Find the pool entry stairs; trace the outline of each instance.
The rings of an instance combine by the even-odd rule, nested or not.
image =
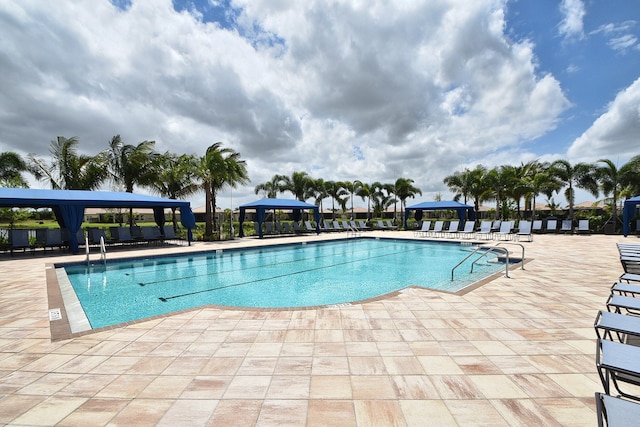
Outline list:
[[[503,255],[505,259],[505,277],[510,278],[509,274],[510,254],[509,250],[502,245],[516,245],[521,247],[522,251],[520,261],[522,270],[525,270],[524,266],[525,256],[525,249],[523,245],[518,243],[500,242],[492,246],[487,246],[485,245],[479,246],[452,268],[451,273],[451,280],[454,281],[455,270],[463,264],[463,263],[476,255],[478,255],[476,259],[471,264],[471,272],[473,272],[473,268],[477,263],[490,254],[494,254]]]

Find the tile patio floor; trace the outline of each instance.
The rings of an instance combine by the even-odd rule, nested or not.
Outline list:
[[[208,307],[64,340],[51,341],[45,265],[66,260],[83,260],[83,256],[0,254],[0,424],[37,426],[148,425],[185,426],[212,425],[373,426],[473,425],[596,426],[594,392],[603,390],[595,370],[595,335],[592,325],[597,311],[603,308],[611,285],[621,273],[615,242],[640,242],[636,237],[539,235],[526,246],[526,270],[511,270],[511,279],[502,277],[461,296],[416,288],[373,302],[342,307],[301,310],[228,310]],[[140,252],[179,252],[261,244],[254,238],[214,244],[198,243],[191,247],[145,249]],[[385,232],[384,236],[414,237],[411,232]],[[131,256],[134,250],[110,253],[109,257]],[[266,239],[267,243],[290,242],[295,238]],[[318,240],[320,235],[301,239]]]

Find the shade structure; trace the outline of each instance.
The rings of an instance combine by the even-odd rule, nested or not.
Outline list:
[[[319,235],[320,230],[318,225],[320,220],[320,214],[318,206],[304,202],[292,199],[265,198],[260,200],[259,200],[242,205],[239,208],[239,213],[240,237],[244,237],[243,224],[245,218],[245,214],[247,209],[256,211],[258,225],[257,230],[261,239],[263,237],[262,226],[265,216],[265,211],[271,209],[292,210],[294,213],[294,217],[301,216],[301,211],[306,210],[313,210],[316,224],[316,231]]]
[[[69,232],[69,246],[72,253],[78,253],[78,243],[76,235],[82,224],[85,208],[109,208],[113,207],[128,208],[154,208],[154,216],[158,225],[164,223],[164,212],[161,208],[180,208],[182,225],[189,230],[189,236],[195,224],[189,202],[124,192],[111,192],[76,190],[56,190],[9,188],[0,188],[0,207],[29,207],[34,208],[51,207],[61,228],[66,228]]]
[[[629,235],[631,227],[630,226],[631,222],[637,213],[638,207],[640,207],[640,196],[636,196],[636,197],[625,200],[623,210],[623,233],[625,237]]]
[[[476,216],[473,206],[468,205],[455,201],[434,201],[432,202],[424,202],[414,205],[406,207],[404,218],[404,229],[408,230],[407,221],[410,215],[410,211],[416,211],[435,210],[455,210],[462,225],[466,219],[475,220]],[[420,218],[423,216],[419,213],[415,218]]]

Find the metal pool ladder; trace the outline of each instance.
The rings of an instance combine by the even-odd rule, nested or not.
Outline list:
[[[516,243],[501,242],[489,247],[485,246],[480,246],[459,262],[456,266],[452,268],[451,275],[451,280],[454,281],[454,273],[456,269],[475,254],[481,250],[484,252],[479,257],[472,262],[471,267],[471,272],[472,274],[474,265],[490,253],[499,253],[504,254],[506,259],[505,266],[505,277],[510,278],[509,273],[509,250],[499,246],[507,244],[520,246],[522,248],[521,263],[521,269],[525,270],[524,266],[525,256],[525,249],[522,244]]]
[[[100,248],[100,258],[104,265],[106,266],[106,249],[104,239],[103,235],[102,237],[101,235],[99,244]],[[86,259],[87,266],[88,268],[90,264],[90,260],[89,253],[90,255],[89,241],[88,237],[89,236],[85,237]]]

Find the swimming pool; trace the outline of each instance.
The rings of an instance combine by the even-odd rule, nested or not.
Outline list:
[[[453,243],[392,239],[360,238],[313,243],[301,243],[246,249],[239,249],[184,255],[110,261],[106,264],[57,266],[59,283],[69,282],[92,329],[119,324],[204,305],[263,308],[289,308],[343,304],[367,300],[412,286],[417,286],[446,291],[457,291],[504,268],[504,264],[495,262],[496,256],[488,257],[474,268],[474,273],[470,274],[470,260],[456,271],[456,279],[451,281],[451,269],[467,255],[472,247]]]

